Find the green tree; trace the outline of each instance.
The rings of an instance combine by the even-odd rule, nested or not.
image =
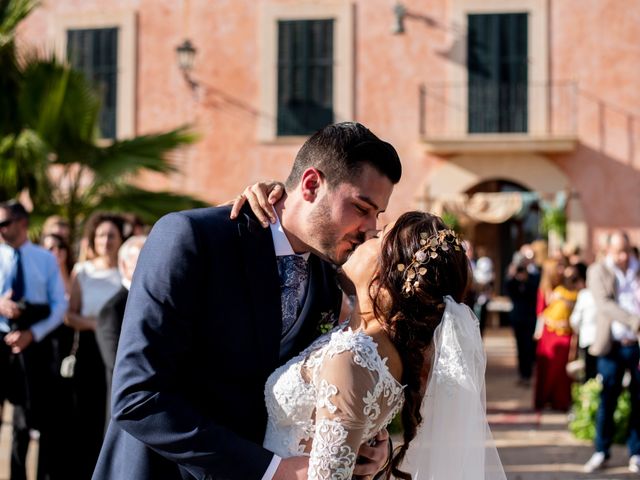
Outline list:
[[[195,198],[170,192],[147,191],[132,183],[140,172],[151,171],[166,174],[177,171],[170,154],[174,149],[194,142],[197,138],[185,126],[166,132],[105,143],[100,141],[98,128],[100,103],[96,90],[81,72],[74,70],[51,55],[46,56],[30,53],[19,57],[15,47],[16,27],[38,4],[32,0],[0,0],[0,88],[3,93],[0,97],[0,197],[13,198],[26,191],[34,204],[33,223],[36,230],[47,215],[58,214],[68,219],[75,234],[85,218],[96,209],[133,212],[149,223],[169,211],[206,205]]]
[[[457,216],[453,213],[445,211],[442,215],[442,219],[445,224],[451,229],[458,233],[462,232],[461,231],[461,227],[460,222]]]
[[[567,218],[564,205],[558,206],[548,204],[544,206],[541,218],[541,229],[544,234],[548,235],[552,232],[555,232],[563,241],[566,237]]]

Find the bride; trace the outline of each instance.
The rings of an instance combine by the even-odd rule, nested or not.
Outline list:
[[[357,459],[358,446],[374,438],[398,413],[401,417],[403,442],[393,453],[384,478],[419,479],[506,479],[486,421],[484,378],[486,360],[476,317],[461,303],[470,279],[470,266],[459,239],[438,217],[423,212],[408,212],[376,237],[362,244],[342,268],[356,291],[354,311],[348,320],[321,337],[298,355],[272,373],[265,386],[265,398],[269,417],[264,446],[284,458],[301,455],[309,455],[308,479],[350,479]]]

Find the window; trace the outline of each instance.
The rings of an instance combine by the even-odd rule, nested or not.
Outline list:
[[[95,85],[98,90],[101,100],[101,107],[99,124],[101,136],[105,138],[116,138],[117,77],[118,57],[118,28],[99,28],[97,29],[73,29],[67,31],[67,57],[71,66],[85,73],[87,79]]]
[[[308,135],[333,122],[334,118],[333,105],[333,20],[295,20],[295,21],[278,21],[277,135],[281,136],[292,135]]]
[[[261,142],[285,145],[299,145],[310,134],[330,123],[354,120],[354,6],[351,1],[339,0],[312,2],[305,0],[292,0],[287,2],[260,2],[259,57],[260,107],[261,113],[257,125],[257,136]]]
[[[528,13],[509,13],[507,14],[468,14],[467,66],[468,70],[468,133],[523,133],[528,131]]]

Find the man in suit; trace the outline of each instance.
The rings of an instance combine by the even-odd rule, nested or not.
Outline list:
[[[340,265],[376,226],[377,215],[385,209],[394,184],[400,180],[401,166],[395,149],[356,122],[327,126],[309,139],[299,151],[286,183],[287,194],[274,205],[279,222],[265,229],[247,208],[235,220],[229,219],[230,207],[205,209],[169,214],[155,225],[140,256],[129,297],[114,371],[112,419],[94,475],[94,479],[283,479],[306,478],[308,456],[281,459],[261,447],[265,430],[264,383],[272,371],[306,346],[319,334],[320,323],[339,312],[341,299],[333,265]],[[376,471],[386,456],[386,444],[377,448]],[[374,474],[366,465],[357,474]]]
[[[49,336],[62,322],[67,305],[63,283],[55,257],[51,253],[28,241],[29,214],[19,202],[10,201],[0,204],[0,236],[3,242],[0,246],[0,385],[0,415],[5,398],[14,404],[11,464],[11,480],[26,479],[26,459],[30,438],[30,429],[40,430],[40,444],[38,458],[39,478],[61,478],[58,449],[61,443],[54,439],[62,429],[56,410],[57,395],[50,395],[59,387],[54,356]]]
[[[110,409],[111,387],[116,354],[127,300],[134,272],[140,252],[145,242],[147,237],[143,235],[135,235],[127,239],[121,246],[118,252],[118,268],[122,278],[122,286],[105,304],[99,314],[95,334],[97,343],[105,368],[107,391],[106,404],[107,408],[106,423],[110,422]]]
[[[631,253],[631,245],[626,232],[620,231],[612,234],[608,241],[607,255],[604,260],[592,265],[587,271],[587,285],[593,296],[596,307],[596,334],[595,339],[588,352],[597,357],[597,369],[602,378],[603,385],[596,420],[595,452],[584,467],[585,471],[592,472],[600,469],[605,466],[609,458],[614,434],[614,424],[613,417],[622,387],[622,380],[626,369],[632,374],[629,389],[631,396],[631,409],[628,442],[629,456],[629,470],[636,473],[640,472],[640,372],[638,368],[640,357],[640,349],[638,345],[638,336],[640,332],[640,312],[637,295],[640,285],[638,278],[639,262]]]

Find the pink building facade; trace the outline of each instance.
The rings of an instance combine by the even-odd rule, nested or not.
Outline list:
[[[602,233],[624,227],[640,243],[640,4],[634,0],[406,0],[400,6],[391,0],[45,0],[20,31],[24,45],[54,48],[62,55],[69,53],[70,31],[116,29],[115,82],[111,125],[119,138],[191,124],[200,135],[200,142],[175,155],[182,172],[167,178],[149,176],[140,180],[148,186],[190,193],[212,203],[227,201],[256,179],[285,179],[297,151],[306,138],[305,119],[358,120],[398,149],[405,171],[385,215],[389,220],[406,210],[457,205],[462,211],[483,209],[480,193],[515,192],[506,203],[519,196],[550,201],[560,192],[567,198],[568,240],[592,252]],[[529,234],[526,214],[496,223],[468,222],[466,235],[493,252],[513,248],[501,243],[524,241]],[[176,47],[187,38],[196,49],[192,70],[185,76],[177,64]]]

